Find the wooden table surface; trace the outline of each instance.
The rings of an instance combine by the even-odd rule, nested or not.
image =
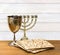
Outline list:
[[[11,41],[0,41],[0,55],[60,55],[60,41],[58,40],[50,40],[49,42],[53,44],[55,47],[55,49],[50,50],[42,52],[37,53],[35,54],[29,53],[19,48],[13,47],[8,45],[8,43]]]

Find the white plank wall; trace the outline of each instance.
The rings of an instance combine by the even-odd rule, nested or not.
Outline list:
[[[35,26],[36,27],[34,27],[30,30],[27,31],[27,35],[30,39],[33,38],[41,38],[45,39],[49,40],[47,39],[52,40],[60,40],[60,0],[0,0],[0,40],[12,40],[13,38],[13,33],[9,30],[7,16],[12,15],[38,15],[37,22]],[[19,38],[23,37],[23,31],[21,30],[20,29],[18,33],[17,31],[16,38],[17,39],[21,39]]]

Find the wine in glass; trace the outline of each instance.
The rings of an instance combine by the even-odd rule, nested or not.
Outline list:
[[[9,45],[14,46],[16,45],[14,43],[16,42],[15,33],[18,32],[19,28],[20,29],[22,18],[21,16],[8,16],[8,24],[11,31],[11,33],[12,31],[14,35],[13,42]]]

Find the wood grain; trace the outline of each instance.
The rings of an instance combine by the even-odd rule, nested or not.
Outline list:
[[[49,51],[40,52],[35,54],[29,53],[19,48],[10,46],[8,44],[11,42],[9,41],[0,41],[0,55],[60,55],[60,40],[49,40],[49,42],[53,44],[55,47],[55,49],[47,50]]]

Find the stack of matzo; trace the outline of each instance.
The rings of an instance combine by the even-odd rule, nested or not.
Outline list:
[[[20,40],[16,41],[16,43],[15,44],[19,47],[29,52],[35,53],[49,49],[54,48],[54,46],[52,44],[45,40],[37,39],[33,39],[29,40]]]

